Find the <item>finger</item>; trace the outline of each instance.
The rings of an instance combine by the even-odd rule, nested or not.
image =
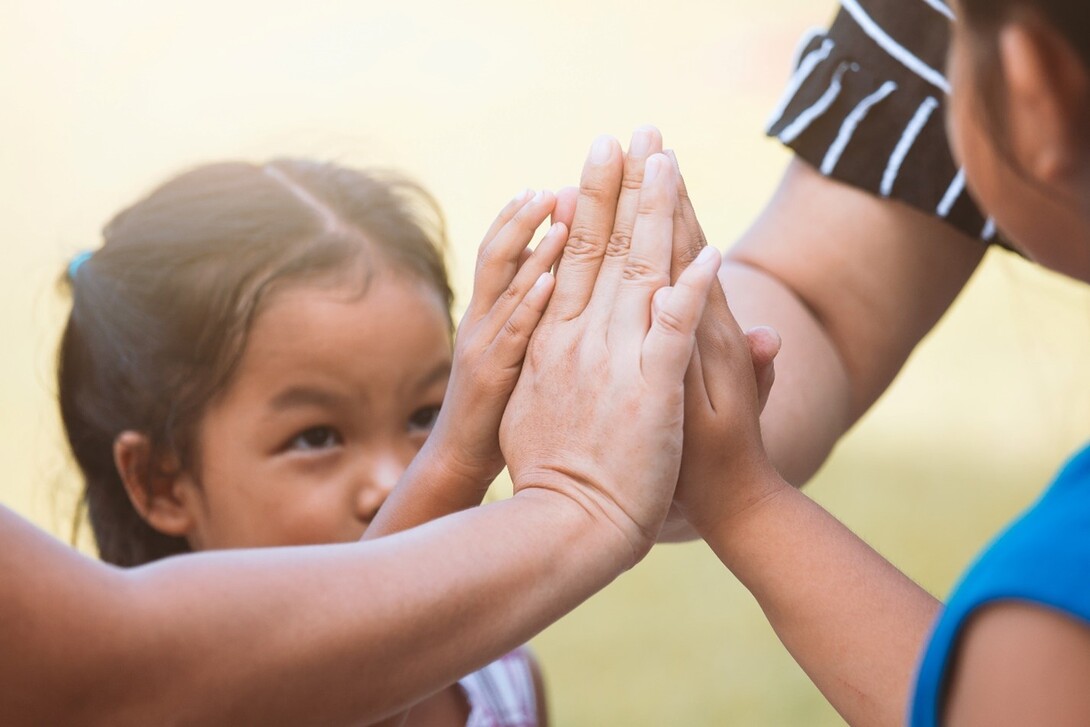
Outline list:
[[[486,338],[495,338],[531,288],[544,272],[548,272],[560,257],[564,249],[568,234],[567,228],[561,223],[555,223],[548,231],[504,291],[499,296],[491,310],[487,312],[482,329]]]
[[[643,126],[634,132],[625,158],[620,192],[613,229],[607,244],[594,293],[611,298],[622,277],[625,262],[629,251],[638,208],[640,192],[643,181],[646,161],[651,155],[662,151],[662,138],[660,132],[652,126]]]
[[[675,286],[667,288],[668,292],[659,304],[658,309],[643,345],[641,366],[645,379],[654,384],[672,385],[682,381],[691,360],[695,339],[695,332],[703,312],[710,288],[715,280],[720,258],[717,250],[709,247],[683,272]]]
[[[779,352],[782,342],[778,332],[767,326],[760,326],[748,330],[745,334],[748,344],[757,384],[759,408],[763,410],[775,379],[774,359]]]
[[[678,204],[675,214],[675,224],[671,266],[671,281],[676,281],[682,270],[690,264],[708,243],[698,220],[675,154],[673,150],[667,150],[663,152],[673,162],[678,178]]]
[[[612,137],[600,137],[593,145],[583,169],[578,196],[568,241],[558,267],[555,288],[546,316],[553,319],[569,320],[580,315],[590,300],[606,245],[613,226],[623,167],[619,144]]]
[[[477,264],[474,280],[474,290],[468,311],[475,316],[484,315],[490,310],[517,273],[522,253],[530,242],[535,231],[551,212],[555,203],[555,196],[549,191],[540,191],[513,214],[492,239],[478,254]]]
[[[552,223],[560,222],[570,229],[573,221],[579,192],[577,187],[568,186],[560,189],[556,192],[557,201],[552,216]]]
[[[540,321],[545,310],[554,287],[554,278],[551,273],[546,271],[539,276],[502,327],[491,347],[491,358],[499,369],[513,369],[519,367],[523,362],[530,338]]]
[[[520,208],[533,197],[533,190],[527,189],[514,196],[501,210],[483,237],[478,249],[478,253],[485,248],[491,241],[502,227],[509,221]]]
[[[631,244],[615,294],[606,298],[603,291],[596,291],[592,305],[597,310],[607,310],[610,317],[606,334],[619,345],[640,345],[646,335],[651,322],[651,299],[656,290],[668,284],[673,224],[672,220],[676,202],[675,174],[670,161],[659,153],[647,159]]]
[[[521,269],[522,267],[530,257],[533,251],[528,247],[524,248],[520,254],[518,264],[518,269]]]

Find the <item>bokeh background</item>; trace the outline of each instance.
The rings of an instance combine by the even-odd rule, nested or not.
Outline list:
[[[600,132],[626,137],[637,124],[656,123],[679,156],[706,231],[721,249],[729,246],[767,199],[789,157],[761,131],[786,79],[796,38],[832,17],[831,0],[686,0],[655,7],[616,0],[515,3],[493,0],[377,2],[215,0],[163,1],[1,0],[0,25],[0,296],[0,502],[67,540],[77,481],[68,463],[55,409],[52,360],[67,304],[55,283],[71,254],[100,244],[98,231],[113,213],[183,167],[219,159],[301,155],[403,170],[433,191],[448,214],[459,305],[468,301],[474,248],[498,207],[524,186],[553,188],[576,181],[586,147]],[[995,529],[1028,503],[1086,433],[1090,400],[1079,373],[1087,362],[1090,309],[1087,292],[999,251],[992,252],[956,306],[918,351],[892,390],[843,442],[808,491],[923,585],[941,596]],[[828,725],[841,723],[774,638],[754,602],[701,544],[660,547],[645,562],[537,639],[556,725]]]

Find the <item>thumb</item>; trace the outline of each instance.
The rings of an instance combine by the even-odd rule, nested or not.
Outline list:
[[[757,384],[759,408],[763,411],[775,379],[774,360],[781,348],[782,341],[780,336],[776,330],[768,326],[759,326],[745,331]]]

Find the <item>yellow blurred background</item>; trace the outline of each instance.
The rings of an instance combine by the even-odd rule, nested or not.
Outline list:
[[[73,253],[100,245],[98,231],[112,214],[182,168],[211,160],[298,155],[403,170],[433,191],[447,212],[453,244],[452,266],[460,306],[468,300],[474,248],[498,207],[518,190],[575,183],[589,141],[602,132],[626,138],[634,126],[654,122],[676,150],[709,238],[723,249],[745,228],[770,193],[789,156],[761,131],[788,75],[793,44],[807,28],[829,20],[833,2],[688,0],[653,8],[616,0],[519,4],[494,0],[376,2],[203,0],[176,3],[111,0],[5,0],[0,28],[0,196],[6,201],[0,221],[0,331],[4,337],[0,365],[0,502],[65,539],[77,482],[67,461],[54,404],[53,356],[66,304],[53,285]],[[993,252],[949,316],[923,345],[893,389],[841,445],[808,491],[915,578],[940,597],[990,535],[1030,500],[1086,434],[1090,400],[1076,372],[1088,362],[1088,293],[1003,252]],[[775,639],[752,600],[701,544],[657,548],[647,561],[536,640],[558,725],[824,725],[841,723]]]

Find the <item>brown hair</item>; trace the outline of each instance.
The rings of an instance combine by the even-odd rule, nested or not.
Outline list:
[[[113,460],[113,442],[122,431],[135,430],[150,438],[153,463],[172,458],[182,469],[196,465],[195,428],[207,404],[228,384],[245,345],[247,333],[264,296],[280,282],[358,270],[361,287],[383,266],[418,277],[433,287],[449,309],[453,297],[444,266],[445,226],[436,202],[418,186],[395,176],[364,173],[330,164],[296,160],[278,160],[262,166],[245,163],[222,163],[203,166],[174,178],[114,218],[103,230],[104,246],[68,273],[73,306],[61,339],[58,360],[59,404],[67,438],[85,481],[82,499],[103,561],[129,567],[189,550],[186,540],[162,534],[149,526],[132,506]]]

